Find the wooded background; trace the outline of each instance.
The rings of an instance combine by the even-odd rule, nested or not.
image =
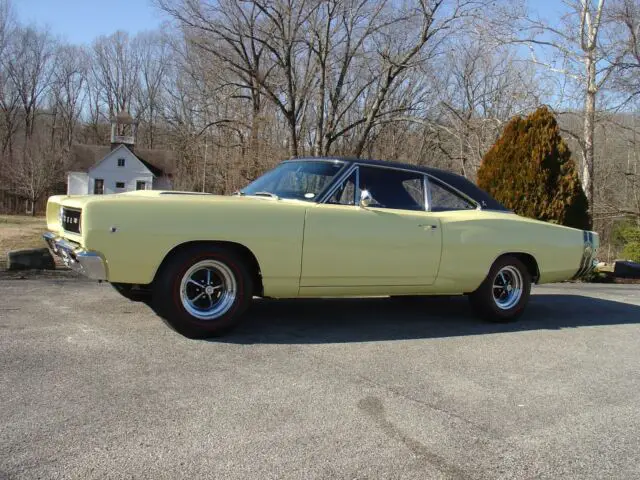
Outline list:
[[[121,31],[97,39],[88,47],[62,42],[41,26],[20,24],[8,0],[0,0],[0,209],[10,213],[41,207],[47,195],[64,189],[73,144],[108,145],[111,117],[126,110],[139,122],[137,146],[172,151],[175,189],[231,193],[286,157],[306,155],[347,155],[403,161],[449,169],[474,180],[479,164],[510,118],[528,113],[546,104],[556,115],[580,171],[581,182],[590,202],[594,226],[601,234],[604,245],[601,258],[612,260],[618,253],[608,242],[612,225],[624,217],[640,223],[640,113],[640,0],[567,0],[563,17],[542,19],[534,2],[482,0],[155,0],[155,7],[168,18],[162,29],[131,36]]]

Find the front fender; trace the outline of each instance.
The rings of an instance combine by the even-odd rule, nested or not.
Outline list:
[[[201,199],[191,202],[164,202],[157,199],[137,199],[130,202],[108,202],[89,204],[83,212],[83,232],[85,247],[101,254],[106,262],[109,282],[144,284],[151,282],[165,257],[176,247],[187,242],[200,241],[222,241],[238,243],[253,252],[259,264],[263,278],[264,294],[268,296],[297,296],[300,274],[303,231],[305,208],[298,205],[276,204],[265,202],[247,204],[221,201],[217,203],[208,202]]]

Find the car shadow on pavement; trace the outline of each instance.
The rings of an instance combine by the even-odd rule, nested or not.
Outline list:
[[[263,343],[270,344],[304,344],[358,342],[447,337],[539,330],[640,323],[640,306],[585,296],[565,294],[540,294],[532,296],[525,312],[517,322],[504,324],[490,323],[477,318],[473,313],[465,297],[386,298],[330,299],[256,300],[247,313],[245,319],[237,329],[220,338],[210,340],[215,342],[245,344]]]

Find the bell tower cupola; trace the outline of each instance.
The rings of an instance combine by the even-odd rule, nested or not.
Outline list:
[[[111,125],[111,148],[112,150],[123,144],[133,151],[135,144],[138,122],[133,119],[128,112],[120,111],[116,116],[112,118]]]

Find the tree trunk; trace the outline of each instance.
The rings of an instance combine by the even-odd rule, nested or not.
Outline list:
[[[320,82],[317,88],[316,97],[317,108],[316,133],[312,155],[319,156],[323,154],[323,145],[325,138],[324,132],[325,118],[325,110],[324,112],[325,104],[326,80],[326,66],[323,61],[320,66],[321,70],[320,75]]]
[[[249,135],[248,152],[251,162],[251,178],[256,178],[260,169],[260,151],[259,147],[261,120],[261,112],[262,108],[259,88],[261,87],[252,78],[251,98],[252,96],[252,115]],[[241,141],[243,151],[245,150],[244,141]]]
[[[154,146],[154,112],[153,103],[152,103],[149,108],[150,109],[149,114],[149,149],[153,150]]]
[[[586,60],[587,80],[587,90],[585,100],[584,133],[584,145],[582,150],[583,158],[583,163],[582,167],[583,173],[582,183],[585,194],[589,202],[589,213],[593,214],[594,189],[593,186],[594,164],[594,143],[596,104],[597,85],[596,82],[596,66],[591,51],[587,56]]]
[[[287,118],[288,122],[290,138],[290,142],[289,149],[291,158],[298,157],[298,140],[297,136],[296,127],[295,113],[291,113]]]

